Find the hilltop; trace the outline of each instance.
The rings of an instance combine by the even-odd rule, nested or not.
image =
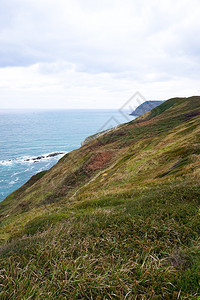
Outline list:
[[[164,102],[162,101],[145,101],[145,102],[138,106],[131,114],[131,115],[135,116],[139,116],[145,113],[150,111],[154,108],[162,104]]]
[[[200,246],[199,242],[200,226],[200,218],[199,214],[200,200],[200,96],[186,98],[173,98],[135,119],[91,140],[80,148],[67,154],[53,167],[32,177],[27,183],[6,198],[0,205],[1,224],[0,228],[1,238],[0,262],[1,270],[0,282],[1,286],[0,299],[180,299],[197,299],[200,295],[199,279],[200,269]]]

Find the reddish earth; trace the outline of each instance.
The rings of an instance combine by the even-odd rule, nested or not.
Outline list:
[[[113,151],[103,151],[93,155],[91,158],[89,163],[86,168],[87,168],[88,171],[93,171],[98,170],[104,168],[107,164],[107,163],[111,161],[111,160],[114,155]]]

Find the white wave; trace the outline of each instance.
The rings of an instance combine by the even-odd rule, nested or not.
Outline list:
[[[45,170],[45,168],[40,168],[37,172],[39,173]]]
[[[23,173],[25,173],[32,170],[34,167],[32,166],[28,168],[23,171]]]
[[[9,185],[11,185],[15,184],[15,181],[11,181],[10,183],[9,181]]]
[[[42,161],[47,160],[55,159],[60,158],[66,154],[68,152],[60,151],[59,152],[55,152],[47,153],[37,156],[32,157],[28,156],[25,156],[19,159],[18,162],[25,163],[33,163]]]
[[[2,160],[1,162],[0,160],[0,165],[4,166],[11,165],[12,165],[12,160]]]
[[[55,160],[59,159],[67,153],[69,152],[63,151],[57,151],[59,152],[54,152],[42,154],[37,156],[27,156],[20,157],[14,160],[4,160],[0,161],[0,165],[6,166],[8,165],[12,165],[13,163],[22,164],[29,164],[36,163],[41,161],[50,160],[54,159]],[[17,175],[17,174],[18,173],[14,174]],[[28,172],[28,169],[27,170]]]
[[[19,177],[16,178],[16,179],[9,182],[9,185],[14,185],[19,179]]]
[[[11,175],[11,177],[13,177],[22,173],[24,173],[24,171],[20,171],[22,172],[16,172]]]

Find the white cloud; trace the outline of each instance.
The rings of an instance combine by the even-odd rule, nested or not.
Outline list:
[[[129,0],[125,1],[119,0],[86,1],[76,0],[1,0],[0,6],[0,107],[97,107],[118,107],[138,89],[148,98],[159,99],[165,99],[172,96],[181,96],[199,93],[200,57],[200,43],[198,38],[200,29],[200,3],[196,0],[169,0],[162,2],[158,0]]]

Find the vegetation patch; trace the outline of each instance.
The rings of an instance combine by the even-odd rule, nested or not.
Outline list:
[[[0,250],[0,299],[145,299],[200,299],[199,275],[200,271],[200,192],[199,176],[200,170],[199,140],[198,131],[200,120],[200,97],[170,99],[143,116],[101,136],[65,156],[49,171],[38,174],[22,187],[6,198],[0,205],[2,246]]]
[[[148,119],[150,119],[160,115],[161,114],[172,107],[173,106],[179,102],[179,99],[178,98],[174,98],[164,102],[160,105],[156,107],[152,110],[151,111],[148,117]]]
[[[35,218],[26,224],[24,230],[23,229],[23,234],[32,235],[38,232],[41,232],[45,230],[59,222],[66,219],[68,214],[58,213],[57,214],[43,215]]]

